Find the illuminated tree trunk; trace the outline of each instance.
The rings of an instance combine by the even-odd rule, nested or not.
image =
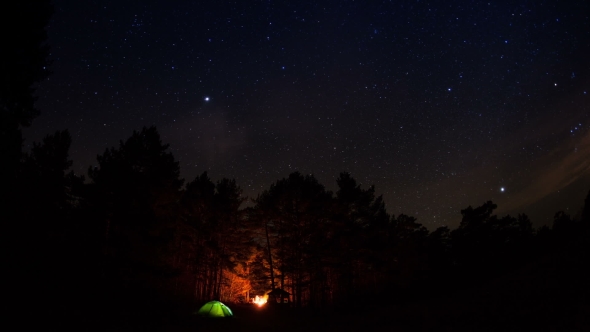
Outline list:
[[[271,249],[270,242],[270,240],[268,230],[268,226],[266,222],[267,221],[264,221],[265,227],[265,232],[267,241],[268,257],[270,267],[270,271],[271,285],[273,291],[275,289],[274,278],[274,274]]]

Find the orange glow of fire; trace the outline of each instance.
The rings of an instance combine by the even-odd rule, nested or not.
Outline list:
[[[254,298],[253,302],[259,306],[259,307],[265,304],[268,301],[263,297],[259,297],[258,295]]]

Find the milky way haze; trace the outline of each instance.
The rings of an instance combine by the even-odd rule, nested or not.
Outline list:
[[[376,194],[383,194],[389,214],[411,214],[429,228],[458,225],[461,209],[491,200],[498,204],[498,214],[527,212],[536,226],[549,222],[558,209],[576,215],[590,186],[590,1],[445,1],[432,4],[420,1],[219,1],[199,2],[177,1],[56,1],[56,12],[48,29],[53,75],[38,88],[40,116],[26,132],[27,145],[56,130],[68,128],[73,136],[71,155],[76,173],[85,174],[90,165],[96,165],[96,155],[145,126],[155,125],[181,165],[182,176],[189,180],[206,170],[215,181],[223,177],[235,178],[248,197],[254,197],[275,181],[294,171],[314,174],[328,189],[335,190],[335,179],[341,171],[348,171],[365,188],[375,184]]]

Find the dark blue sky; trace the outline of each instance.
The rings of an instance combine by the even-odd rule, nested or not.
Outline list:
[[[75,173],[84,174],[100,153],[145,126],[156,125],[181,166],[181,175],[189,181],[206,170],[214,180],[234,177],[250,198],[293,171],[312,173],[332,191],[340,171],[349,171],[364,188],[375,184],[377,194],[383,194],[389,214],[411,214],[429,228],[458,225],[461,209],[491,200],[498,204],[498,214],[526,212],[537,226],[550,221],[558,209],[577,214],[590,185],[590,1],[448,1],[432,3],[417,1],[120,1],[55,1],[55,14],[48,29],[53,75],[38,88],[40,116],[25,133],[27,145],[56,130],[68,128],[74,139],[71,151]]]

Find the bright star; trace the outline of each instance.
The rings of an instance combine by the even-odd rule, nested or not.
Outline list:
[[[210,102],[210,98],[208,96],[204,98],[204,101],[208,102],[209,100]]]
[[[504,186],[503,188],[502,186],[500,189],[501,192],[504,192],[505,190]]]

